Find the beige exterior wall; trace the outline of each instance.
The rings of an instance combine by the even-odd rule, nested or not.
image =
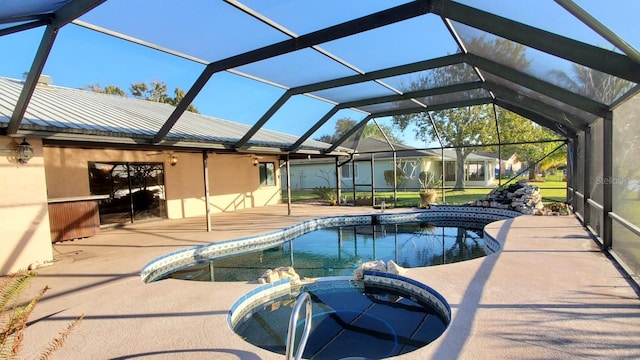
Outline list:
[[[88,162],[92,161],[105,162],[165,162],[165,171],[169,166],[166,162],[168,155],[152,151],[129,151],[106,149],[87,149],[52,147],[45,147],[43,150],[45,161],[45,165],[47,192],[49,198],[59,198],[81,196],[90,196]]]
[[[54,198],[90,195],[88,162],[92,161],[111,162],[115,161],[130,162],[164,162],[167,208],[167,216],[171,219],[198,216],[203,216],[206,212],[206,205],[204,201],[204,176],[201,153],[174,152],[179,161],[174,167],[167,163],[167,155],[156,151],[142,151],[45,147],[44,152],[46,161],[45,168],[47,175],[47,187],[49,198]],[[275,186],[261,187],[258,166],[252,166],[251,156],[238,154],[224,155],[211,154],[209,158],[209,199],[212,213],[276,204],[280,201],[279,175],[278,160],[275,156],[261,157],[260,162],[274,162],[276,167]]]
[[[42,143],[37,139],[27,138],[26,140],[34,147],[35,155],[26,165],[17,165],[11,152],[5,151],[15,149],[17,145],[23,139],[0,136],[0,167],[0,226],[2,230],[0,241],[0,276],[26,268],[33,264],[51,262],[53,259],[50,233]]]
[[[132,151],[101,149],[87,149],[52,147],[44,148],[47,189],[49,198],[73,197],[90,195],[88,169],[88,161],[109,162],[165,162],[165,195],[167,202],[167,216],[172,219],[205,215],[206,211],[204,196],[204,180],[202,154],[177,152],[173,153],[179,158],[176,166],[170,166],[167,162],[167,154],[150,151]],[[260,159],[261,162],[274,162],[276,170],[276,186],[260,187],[259,168],[252,165],[251,156],[236,154],[225,155],[211,154],[208,161],[209,171],[210,193],[209,199],[212,213],[276,204],[280,201],[279,172],[277,156],[265,156]]]
[[[276,204],[281,201],[280,182],[280,173],[277,156],[262,156],[259,162],[273,162],[276,170],[274,186],[260,186],[259,167],[252,165],[251,156],[236,154],[225,155],[219,154],[211,154],[208,161],[209,193],[209,203],[212,214],[226,211],[230,211]],[[167,188],[167,207],[170,218],[201,216],[206,214],[206,206],[204,198],[204,176],[202,168],[202,154],[193,154],[189,156],[189,165],[185,171],[173,172],[166,174]],[[193,183],[194,178],[198,180],[198,185],[184,186],[184,184]],[[176,168],[183,165],[182,155]]]
[[[10,151],[0,152],[0,223],[2,230],[0,241],[0,276],[37,264],[47,263],[53,260],[47,199],[90,195],[88,161],[108,162],[165,162],[165,183],[168,218],[179,218],[205,215],[203,162],[201,153],[174,153],[178,158],[178,165],[170,166],[167,162],[167,154],[150,151],[133,151],[52,147],[43,147],[39,139],[27,139],[35,150],[35,155],[25,167],[17,165]],[[252,164],[250,155],[209,155],[210,204],[212,213],[276,204],[281,201],[280,184],[280,173],[277,156],[263,156],[260,162],[274,162],[276,172],[274,176],[275,182],[274,186],[260,186],[259,167]],[[0,149],[15,149],[21,139],[0,136]]]

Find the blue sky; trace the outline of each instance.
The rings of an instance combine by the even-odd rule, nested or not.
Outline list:
[[[82,88],[90,84],[115,85],[126,91],[132,83],[158,80],[167,83],[170,92],[177,87],[187,91],[204,68],[204,65],[170,55],[76,26],[71,24],[60,31],[42,74],[52,76],[54,85],[76,88]],[[255,123],[274,102],[284,93],[282,89],[226,72],[214,74],[209,83],[194,101],[201,113],[251,125]],[[0,61],[0,76],[21,79],[30,67],[42,34],[42,28],[0,37],[0,54],[12,53],[10,58],[4,57]],[[294,96],[267,124],[265,128],[301,136],[309,127],[299,119],[298,113],[314,119],[320,119],[334,105],[300,96]],[[338,113],[337,117],[350,117],[357,120],[365,117],[360,113],[346,110]],[[333,128],[323,128],[329,134]]]
[[[217,59],[283,40],[284,36],[275,30],[257,26],[232,15],[240,13],[219,2],[192,0],[193,10],[181,15],[170,8],[171,3],[151,6],[148,2],[111,0],[81,19],[126,33],[134,31],[134,36],[150,41],[161,41],[202,58]],[[179,58],[74,25],[67,25],[60,32],[42,73],[51,76],[55,85],[78,88],[97,83],[103,86],[112,84],[126,90],[132,82],[164,81],[171,91],[177,87],[187,91],[204,68],[202,64]],[[453,53],[456,49],[450,39],[443,43],[443,27],[438,16],[429,16],[411,20],[393,27],[379,29],[322,45],[365,71]],[[194,102],[202,113],[246,124],[253,125],[285,90],[225,72],[215,74]],[[245,3],[299,34],[308,32],[405,1],[355,1],[346,4],[339,0],[328,0],[319,6],[317,1],[265,0],[246,0]],[[491,2],[476,0],[459,0],[466,4],[480,7],[552,31],[598,45],[609,47],[606,42],[561,9],[553,1],[529,0],[525,1],[497,0]],[[0,76],[22,79],[23,72],[28,71],[44,29],[34,29],[0,37],[0,54],[12,54],[0,57]],[[577,0],[578,4],[597,15],[599,19],[636,47],[640,45],[640,36],[633,26],[640,9],[640,0],[619,0],[608,2],[589,0]],[[300,136],[333,105],[301,96],[295,96],[264,126],[269,129]],[[361,120],[364,114],[343,109],[312,137],[333,133],[335,120],[344,117]],[[400,36],[408,24],[419,25],[429,30],[425,36],[414,37]],[[176,16],[168,17],[177,24],[154,22],[154,15],[140,19],[139,11],[152,15],[174,11]],[[304,68],[318,71],[322,64],[318,62],[291,71],[297,71],[293,79],[314,75],[313,71],[303,72]],[[197,20],[203,15],[197,6],[220,14],[215,23]],[[205,45],[191,41],[202,37],[189,37],[189,31],[202,31],[209,42]],[[410,134],[405,140],[416,146],[428,146],[415,141]],[[315,16],[291,16],[292,11],[296,13],[308,12]],[[172,31],[155,31],[157,26],[169,27]],[[123,4],[131,10],[128,14],[121,11]],[[262,71],[269,75],[270,67],[262,67]],[[434,20],[440,27],[433,27]]]

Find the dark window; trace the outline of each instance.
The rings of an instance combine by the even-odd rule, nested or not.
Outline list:
[[[166,207],[164,193],[164,169],[162,163],[124,163],[88,162],[90,191],[92,195],[109,195],[108,199],[99,200],[99,211],[101,224],[125,223],[150,218],[166,218]]]
[[[341,178],[347,180],[353,180],[352,171],[352,164],[348,164],[346,165],[341,167]],[[353,166],[355,170],[353,171],[355,174],[355,179],[358,179],[358,172],[359,174],[358,168],[358,164],[353,163]]]
[[[456,166],[456,162],[452,162],[450,161],[445,163],[445,181],[455,181],[456,179],[456,173],[457,169]]]
[[[468,180],[473,181],[481,181],[485,180],[484,171],[485,167],[483,162],[471,162],[467,164],[467,166]]]
[[[260,186],[275,186],[275,167],[274,163],[270,162],[263,163],[259,163],[260,181]]]

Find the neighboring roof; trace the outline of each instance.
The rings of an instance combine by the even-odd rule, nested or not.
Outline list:
[[[356,160],[366,160],[371,158],[371,153],[375,153],[375,158],[392,158],[394,149],[396,152],[397,157],[440,157],[440,152],[433,150],[416,150],[413,148],[402,144],[390,143],[384,140],[373,138],[360,138],[359,140],[352,143],[343,144],[349,148],[355,148],[355,151],[358,155]]]
[[[351,152],[355,161],[371,161],[371,154],[375,154],[375,160],[390,159],[393,157],[393,149],[396,149],[396,155],[398,159],[411,158],[434,158],[439,161],[444,154],[444,161],[456,161],[456,153],[454,149],[435,150],[431,149],[421,150],[417,150],[401,144],[391,143],[391,145],[386,141],[374,138],[362,138],[356,143],[349,144],[352,146],[357,146],[355,152]],[[487,161],[498,162],[497,157],[493,157],[486,153],[478,154],[474,152],[467,156],[466,161]],[[325,164],[336,160],[321,158],[313,158],[311,159],[300,159],[292,160],[292,164]]]
[[[172,105],[139,99],[44,84],[39,84],[36,88],[21,125],[22,132],[34,132],[45,138],[61,140],[66,138],[75,139],[74,135],[95,136],[95,141],[109,141],[105,138],[126,142],[124,138],[150,140],[162,126],[174,109]],[[233,145],[246,134],[250,126],[191,112],[185,112],[164,141],[168,144],[207,148],[224,148],[233,149]],[[23,81],[0,77],[0,128],[7,125],[23,86]],[[257,147],[284,150],[296,142],[299,137],[269,130],[260,129],[247,145],[251,147]],[[318,153],[328,148],[329,144],[313,140],[306,140],[302,145],[300,152],[308,151]]]
[[[466,160],[467,162],[472,161],[483,161],[498,162],[498,157],[489,156],[486,152],[485,154],[473,152],[467,156]],[[454,149],[444,149],[445,158],[449,161],[456,161],[456,153]]]
[[[405,145],[393,143],[390,144],[386,141],[374,138],[361,138],[357,143],[356,153],[360,153],[355,159],[359,161],[371,159],[371,153],[375,153],[375,159],[385,159],[393,157],[393,149],[395,149],[397,158],[415,158],[428,157],[441,159],[444,154],[445,161],[456,161],[456,153],[454,149],[443,149],[442,153],[440,149],[431,149],[417,150],[411,147]],[[478,153],[474,152],[467,156],[466,161],[497,161],[497,156],[493,157],[488,153]],[[345,144],[350,147],[356,144]]]

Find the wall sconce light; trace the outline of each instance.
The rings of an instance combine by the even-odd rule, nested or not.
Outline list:
[[[32,146],[26,141],[26,138],[23,138],[23,140],[17,147],[17,155],[16,157],[18,162],[23,165],[26,165],[30,159],[34,156],[34,150]]]
[[[24,137],[23,140],[20,144],[11,146],[11,148],[7,149],[0,149],[0,153],[10,153],[9,157],[10,161],[14,162],[21,165],[26,165],[30,159],[34,156],[34,150],[31,144],[28,143]]]
[[[253,166],[257,166],[259,163],[259,159],[257,157],[253,157],[252,160],[252,164]]]
[[[178,157],[172,154],[170,154],[168,160],[170,165],[175,167],[178,162]]]

